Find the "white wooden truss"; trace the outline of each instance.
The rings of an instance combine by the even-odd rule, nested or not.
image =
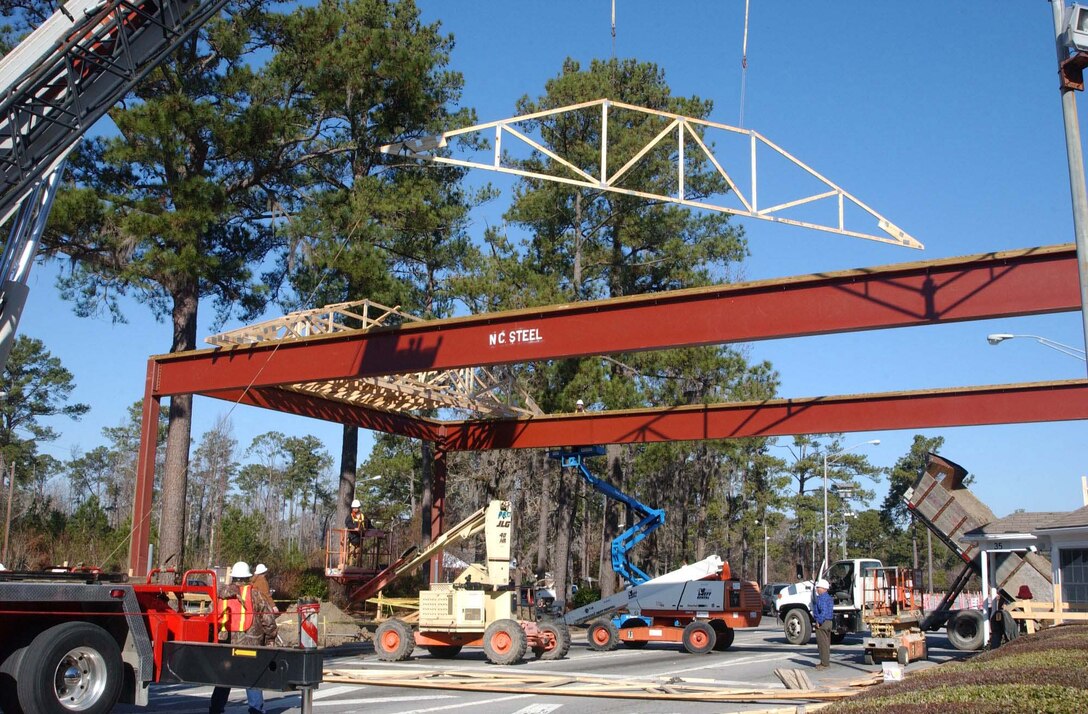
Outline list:
[[[435,409],[452,409],[484,416],[504,417],[542,414],[541,410],[528,394],[518,387],[513,372],[500,368],[473,367],[453,370],[282,385],[280,388],[394,413],[413,412]],[[369,300],[359,300],[294,312],[284,316],[208,337],[205,342],[218,346],[242,345],[298,339],[311,336],[366,331],[376,327],[387,327],[408,322],[419,322],[421,318]]]
[[[436,136],[382,146],[382,153],[450,165],[483,169],[529,178],[549,181],[796,226],[918,249],[924,248],[921,243],[843,189],[756,131],[610,100],[600,99],[452,130]],[[547,143],[535,128],[542,120],[595,111],[599,107],[599,164],[592,167],[580,166]],[[617,109],[658,118],[662,129],[619,168],[609,172],[609,132],[623,132],[622,122],[610,127],[609,114]],[[670,149],[675,165],[677,193],[665,196],[628,183],[633,168],[649,153],[674,141]],[[729,187],[727,194],[695,198],[686,185],[686,152],[692,152],[696,162],[708,161]],[[491,139],[490,161],[457,158],[439,153],[454,137]],[[768,161],[788,163],[799,176],[786,189],[781,185],[770,186],[760,178],[759,167],[766,167]],[[718,146],[708,138],[714,131],[746,143],[747,166],[726,160]],[[545,172],[525,169],[512,154],[518,150],[535,152],[538,157],[546,157]],[[881,233],[866,232],[870,224]],[[788,198],[778,197],[783,190],[790,192]]]

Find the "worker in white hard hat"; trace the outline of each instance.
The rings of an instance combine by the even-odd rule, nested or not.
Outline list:
[[[350,564],[358,565],[362,534],[368,526],[367,520],[361,508],[362,504],[358,499],[352,501],[350,511],[345,519],[345,528],[347,529],[348,543],[348,558]]]
[[[830,665],[830,648],[834,614],[834,604],[833,599],[829,593],[829,582],[822,578],[815,582],[815,596],[812,609],[816,627],[816,633],[820,662],[815,669],[827,669]]]
[[[585,412],[585,407],[583,399],[578,399],[575,404],[575,413],[581,413]]]
[[[254,567],[251,583],[255,590],[260,592],[272,606],[273,614],[278,615],[279,613],[278,608],[275,604],[272,596],[272,592],[267,577],[268,569],[265,564],[259,563]]]
[[[277,626],[272,603],[251,582],[253,574],[247,562],[239,561],[232,566],[230,573],[231,582],[220,588],[221,612],[219,640],[242,646],[265,646],[274,644],[277,634]],[[231,688],[220,686],[213,689],[209,712],[213,714],[223,714]],[[255,688],[246,688],[249,714],[265,714],[263,691]]]

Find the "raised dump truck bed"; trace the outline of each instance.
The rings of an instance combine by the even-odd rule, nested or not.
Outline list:
[[[965,562],[965,572],[957,581],[959,588],[953,588],[956,594],[966,584],[968,571],[981,575],[981,559],[978,544],[962,540],[963,534],[997,520],[993,512],[963,484],[968,472],[963,467],[941,456],[928,454],[927,469],[904,495],[904,499],[913,514]],[[996,584],[1006,600],[1014,599],[1021,586],[1027,585],[1033,593],[1048,593],[1052,591],[1049,561],[1036,553],[1024,553],[1006,552],[995,556],[993,574]]]

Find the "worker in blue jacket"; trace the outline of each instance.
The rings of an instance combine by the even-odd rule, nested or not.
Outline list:
[[[815,583],[816,595],[813,604],[813,613],[816,624],[816,635],[820,659],[820,663],[815,669],[827,669],[830,664],[830,648],[834,614],[834,600],[828,592],[829,584],[826,579],[820,579]]]

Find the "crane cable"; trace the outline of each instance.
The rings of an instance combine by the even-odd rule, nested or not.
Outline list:
[[[742,60],[741,64],[742,68],[739,116],[738,126],[743,127],[744,123],[745,99],[748,62],[747,61],[748,28],[749,24],[749,4],[750,0],[745,0],[745,9],[743,35],[742,50]]]

